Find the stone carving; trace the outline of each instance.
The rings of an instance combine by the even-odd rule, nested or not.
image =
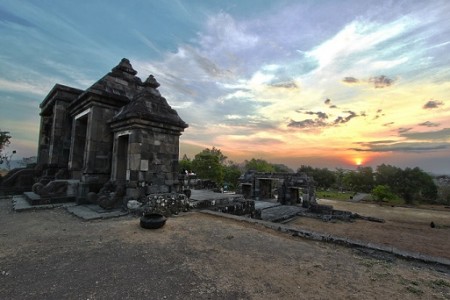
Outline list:
[[[153,75],[149,75],[149,76],[146,80],[144,84],[145,85],[155,89],[159,87],[160,85],[156,80]]]
[[[35,193],[44,198],[59,197],[63,197],[67,196],[68,181],[63,181],[57,180],[59,181],[53,181],[49,182],[45,187],[42,183],[37,183],[33,185],[32,190]]]
[[[56,178],[54,179],[68,179],[69,177],[68,170],[64,168],[65,169],[60,169],[56,172],[54,177]]]
[[[136,75],[137,73],[138,72],[134,70],[129,60],[125,58],[123,58],[119,64],[115,67],[114,67],[112,71],[115,72],[122,71],[132,75]]]
[[[123,197],[125,194],[125,186],[122,184],[118,184],[112,181],[108,181],[101,189],[97,196],[97,202],[99,206],[105,209],[110,209],[121,205]]]

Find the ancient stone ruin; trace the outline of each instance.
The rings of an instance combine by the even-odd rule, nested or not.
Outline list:
[[[313,178],[309,177],[303,173],[263,173],[250,171],[241,176],[240,181],[240,192],[248,199],[264,200],[275,199],[282,204],[288,204],[293,205],[302,204],[303,207],[308,208],[312,204],[316,203],[315,191]]]
[[[74,200],[79,203],[94,202],[105,208],[122,206],[124,200],[144,198],[151,194],[174,193],[178,191],[178,171],[179,137],[188,126],[171,107],[157,89],[160,85],[151,74],[143,83],[128,60],[124,58],[117,66],[86,90],[56,84],[40,105],[41,111],[37,166],[33,173],[37,181],[26,195],[31,204],[43,204],[66,200]]]

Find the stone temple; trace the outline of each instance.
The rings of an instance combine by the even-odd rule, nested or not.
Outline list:
[[[179,189],[178,174],[179,137],[188,126],[171,107],[157,89],[160,85],[151,74],[143,83],[128,60],[124,58],[117,66],[86,90],[56,84],[40,105],[41,113],[37,163],[40,174],[39,181],[33,185],[33,192],[41,198],[54,198],[60,196],[70,196],[80,203],[89,202],[103,194],[103,200],[109,207],[121,197],[137,199],[144,189],[146,194],[175,192]]]

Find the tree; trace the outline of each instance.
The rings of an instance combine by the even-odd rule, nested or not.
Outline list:
[[[348,189],[357,192],[364,192],[369,193],[373,189],[374,183],[374,175],[372,167],[360,167],[355,171],[351,171],[344,174],[342,178],[342,184]]]
[[[358,177],[355,171],[349,171],[343,175],[342,183],[344,188],[351,191],[356,191],[359,185],[358,181]]]
[[[381,202],[385,200],[390,200],[394,198],[395,196],[391,191],[388,185],[377,185],[372,191],[372,196],[379,202]]]
[[[224,182],[228,184],[229,185],[228,189],[235,190],[238,186],[239,182],[239,178],[241,175],[241,171],[239,166],[235,164],[231,163],[223,167],[224,173]]]
[[[274,172],[281,173],[293,173],[294,171],[290,168],[287,166],[283,164],[272,164],[273,168],[274,168]]]
[[[0,130],[0,164],[2,164],[7,157],[7,156],[4,151],[5,147],[6,147],[10,144],[10,140],[11,136],[9,132]]]
[[[406,203],[411,204],[415,201],[421,201],[434,202],[437,197],[437,187],[434,182],[432,177],[417,167],[413,168],[407,168],[401,172],[401,176],[399,176],[397,189],[399,193],[405,201]]]
[[[334,172],[329,170],[326,168],[320,168],[322,169],[317,168],[314,175],[313,176],[315,182],[317,182],[318,187],[320,187],[326,189],[330,188],[334,185],[336,181],[336,177]]]
[[[373,189],[374,183],[374,175],[372,167],[358,167],[357,172],[357,191],[365,192],[369,192]]]
[[[4,163],[6,163],[8,169],[10,169],[10,162],[12,157],[16,152],[14,149],[11,153],[5,152],[5,149],[10,143],[11,136],[9,131],[1,131],[0,129],[0,165]]]
[[[344,169],[340,168],[336,168],[335,174],[336,178],[336,184],[338,188],[338,190],[342,192],[343,190],[343,181],[345,174],[345,173]]]
[[[214,152],[209,149],[205,149],[196,155],[192,162],[192,169],[200,178],[212,180],[214,182],[218,185],[222,185],[224,176],[223,167],[220,161],[220,150]]]
[[[252,158],[250,161],[246,160],[245,163],[245,167],[244,167],[246,171],[253,170],[257,172],[262,172],[271,173],[275,172],[275,169],[272,164],[262,159],[258,159]]]
[[[375,182],[376,185],[385,185],[390,186],[392,190],[395,190],[398,184],[398,180],[401,175],[402,170],[400,168],[389,165],[383,164],[376,167]]]
[[[415,201],[421,201],[434,202],[437,198],[437,187],[433,180],[432,176],[426,173],[417,167],[413,168],[407,168],[403,170],[392,166],[384,166],[383,173],[377,175],[377,182],[383,182],[382,180],[386,180],[386,181],[386,185],[390,186],[391,190],[396,194],[403,198],[406,203],[411,204]],[[390,174],[389,180],[385,179],[387,178],[386,173]],[[389,170],[389,172],[385,171]]]
[[[225,164],[227,157],[222,153],[220,149],[218,149],[213,146],[212,149],[207,148],[202,151],[202,153],[206,154],[210,154],[218,157],[219,161],[222,165]]]
[[[440,185],[438,189],[438,201],[443,204],[447,204],[450,205],[450,185]]]
[[[310,166],[305,165],[301,165],[297,170],[298,173],[305,173],[310,176],[313,176],[314,172],[314,168]]]
[[[192,171],[192,163],[191,159],[188,158],[186,154],[185,153],[183,157],[179,162],[179,171],[183,173],[187,170],[188,171]]]
[[[309,176],[313,177],[314,181],[316,182],[318,187],[326,189],[332,187],[332,186],[336,181],[336,176],[334,172],[329,170],[326,168],[314,168],[310,166],[307,166],[303,165],[296,171],[300,173],[305,173]]]

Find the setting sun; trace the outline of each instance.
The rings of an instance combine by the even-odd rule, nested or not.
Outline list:
[[[363,162],[363,159],[361,158],[355,158],[354,160],[357,166],[361,166]]]

